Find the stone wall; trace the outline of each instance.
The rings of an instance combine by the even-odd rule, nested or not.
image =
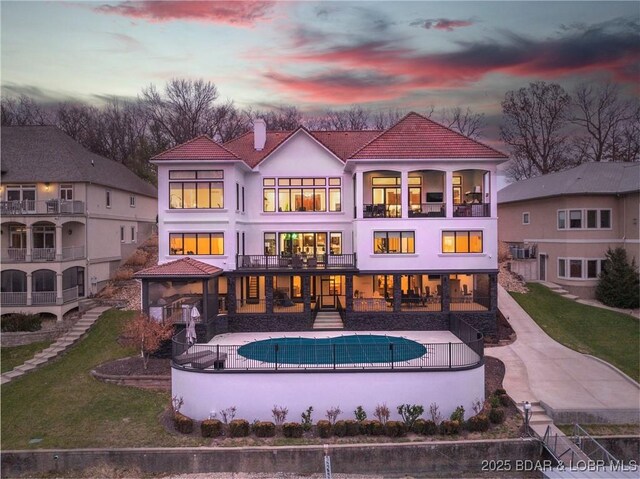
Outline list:
[[[281,315],[275,313],[270,315],[262,314],[240,314],[228,319],[228,332],[262,332],[293,331],[310,330],[313,326],[313,321],[310,313],[304,313]]]
[[[362,330],[418,330],[423,331],[448,330],[449,326],[449,313],[431,313],[393,312],[375,313],[351,312],[346,314],[344,324],[346,330],[353,330],[357,331]]]

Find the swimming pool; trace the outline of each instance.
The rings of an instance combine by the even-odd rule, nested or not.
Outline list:
[[[428,351],[424,346],[414,341],[400,337],[381,335],[349,335],[326,338],[313,338],[291,337],[273,338],[252,342],[238,348],[238,354],[246,358],[270,363],[293,364],[334,364],[367,363],[382,363],[394,361],[406,361],[421,357]]]

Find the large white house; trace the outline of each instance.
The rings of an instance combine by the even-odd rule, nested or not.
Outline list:
[[[294,131],[266,131],[264,121],[256,120],[253,131],[222,145],[203,135],[152,158],[158,170],[159,264],[188,257],[220,269],[209,302],[207,319],[224,310],[224,320],[219,319],[214,331],[285,331],[311,329],[318,317],[327,319],[325,312],[339,312],[341,325],[350,330],[444,330],[453,314],[486,334],[495,332],[497,264],[497,237],[496,166],[507,158],[502,153],[413,112],[385,131],[310,131],[301,127]],[[167,293],[144,286],[144,307],[165,306]],[[168,300],[181,302],[194,290],[175,288]],[[169,277],[172,272],[184,273],[185,262],[177,262],[174,270],[164,267],[160,276]]]

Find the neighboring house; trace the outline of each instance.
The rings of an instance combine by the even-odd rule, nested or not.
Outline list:
[[[385,131],[310,131],[301,127],[293,131],[266,131],[265,122],[257,119],[254,131],[221,145],[203,135],[152,158],[158,169],[159,266],[135,275],[143,280],[143,307],[154,316],[169,315],[195,304],[209,326],[203,335],[205,340],[218,333],[240,331],[291,331],[311,329],[320,311],[338,316],[339,327],[354,330],[448,330],[451,318],[460,318],[484,333],[494,334],[497,303],[497,207],[496,166],[507,159],[504,154],[413,112]]]
[[[123,260],[152,233],[156,222],[157,204],[157,189],[137,176],[123,165],[90,152],[54,126],[2,127],[0,200],[2,261],[1,288],[2,314],[18,312],[55,314],[60,321],[64,313],[78,306],[78,299],[97,292],[103,286]]]
[[[499,240],[510,244],[512,257],[511,266],[513,271],[524,276],[526,280],[544,280],[561,285],[572,294],[585,298],[593,298],[599,274],[602,269],[607,248],[625,247],[630,258],[640,259],[640,250],[638,218],[640,207],[640,163],[602,163],[586,163],[572,169],[510,184],[498,192],[499,230]]]

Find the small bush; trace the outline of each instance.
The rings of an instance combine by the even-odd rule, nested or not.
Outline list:
[[[494,392],[494,395],[497,396],[504,395],[502,394],[507,394],[505,389],[501,388],[497,388]]]
[[[221,421],[216,419],[208,419],[201,422],[201,433],[202,437],[218,437],[222,435],[222,429],[223,425]]]
[[[444,435],[454,435],[460,433],[460,425],[461,423],[457,420],[444,420],[440,425],[440,433]]]
[[[37,314],[14,313],[3,316],[0,320],[0,328],[2,332],[32,332],[41,330],[42,317]]]
[[[410,430],[416,434],[424,435],[424,430],[426,422],[427,421],[419,417],[413,424]]]
[[[303,435],[303,428],[302,424],[294,422],[290,422],[283,424],[282,429],[284,436],[288,438],[301,438]]]
[[[331,436],[331,423],[327,420],[319,420],[316,426],[317,428],[318,435],[322,438],[327,438]]]
[[[360,423],[361,434],[372,436],[379,436],[384,434],[384,427],[380,421],[376,420],[365,420]]]
[[[401,416],[404,422],[408,429],[411,429],[414,423],[424,412],[424,407],[421,405],[416,405],[404,404],[397,407],[397,411]]]
[[[490,406],[492,409],[500,407],[501,402],[498,396],[494,395],[492,395],[491,397],[490,395],[489,402]]]
[[[336,422],[338,416],[343,412],[341,410],[338,405],[337,407],[333,407],[326,411],[326,416],[332,425]]]
[[[510,405],[511,401],[508,395],[506,394],[502,394],[498,396],[499,398],[500,404],[505,407],[507,407]]]
[[[346,436],[352,436],[350,437],[356,436],[360,434],[360,424],[358,421],[354,420],[346,420],[344,421],[346,428]]]
[[[458,406],[451,415],[450,418],[451,421],[459,421],[457,422],[461,424],[465,421],[464,420],[465,411],[463,406]]]
[[[434,421],[430,420],[426,420],[424,426],[423,434],[428,436],[432,436],[436,434],[438,431],[438,426]]]
[[[280,426],[284,424],[285,421],[288,414],[288,408],[287,408],[283,406],[278,406],[274,405],[272,411],[272,415],[274,419],[276,425]]]
[[[254,433],[257,437],[274,437],[276,432],[276,427],[274,423],[265,421],[266,422],[259,422],[254,423],[252,428]]]
[[[183,434],[189,434],[193,432],[194,423],[192,419],[180,413],[176,413],[174,416],[174,426],[177,431]]]
[[[429,412],[432,422],[433,422],[437,425],[439,425],[442,420],[442,416],[439,410],[439,406],[435,403],[431,403],[429,407]]]
[[[249,436],[250,426],[247,420],[241,419],[234,419],[229,422],[229,437],[244,437]]]
[[[347,429],[346,424],[344,420],[337,420],[333,426],[333,434],[338,437],[342,437],[346,436],[347,432]]]
[[[313,408],[311,405],[306,411],[301,414],[302,423],[301,421],[301,423],[304,430],[304,431],[308,431],[311,430],[312,426],[312,414]]]
[[[469,431],[474,432],[483,432],[489,430],[489,421],[488,417],[484,414],[478,414],[470,418],[467,423],[467,427]]]
[[[355,409],[354,414],[356,421],[361,422],[367,419],[367,415],[365,411],[362,407],[363,406],[357,406],[356,411]]]
[[[407,427],[403,422],[397,421],[387,421],[385,425],[385,432],[387,436],[392,437],[401,437],[405,435],[407,431]]]
[[[385,402],[384,404],[380,405],[378,404],[375,409],[374,414],[374,415],[380,422],[383,425],[389,420],[390,416],[390,411]]]
[[[489,420],[494,424],[501,424],[505,419],[505,414],[504,409],[500,408],[492,408],[489,412]]]

